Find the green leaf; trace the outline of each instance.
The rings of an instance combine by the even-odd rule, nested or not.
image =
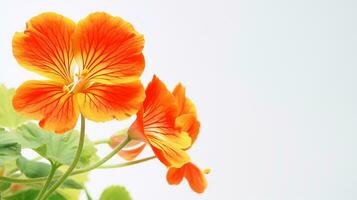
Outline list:
[[[39,190],[35,189],[29,189],[27,190],[23,190],[16,193],[10,196],[6,197],[4,197],[4,200],[35,200],[39,192]],[[63,196],[58,193],[55,193],[51,195],[47,200],[66,200]]]
[[[19,144],[21,144],[22,148],[28,148],[35,149],[45,145],[48,139],[52,133],[50,132],[46,132],[38,127],[39,126],[33,123],[29,123],[19,127],[14,131],[12,132],[14,137]]]
[[[0,166],[5,164],[18,158],[21,154],[21,147],[14,139],[11,135],[10,133],[1,133],[0,136]]]
[[[100,200],[132,200],[132,197],[131,199],[130,195],[124,187],[120,186],[113,186],[106,188],[101,195]]]
[[[46,177],[49,173],[51,168],[49,164],[44,163],[36,161],[29,160],[23,157],[19,157],[16,161],[17,166],[22,173],[26,176],[30,178]]]
[[[11,183],[10,182],[0,182],[0,192],[7,190],[9,187],[10,189]]]
[[[16,161],[16,163],[19,169],[25,176],[30,178],[47,177],[50,171],[51,167],[49,164],[44,163],[36,161],[29,160],[24,157],[19,157]],[[80,183],[71,178],[65,180],[62,186],[64,188],[79,189],[83,189],[83,185]],[[60,175],[64,174],[60,171],[56,171],[56,175]]]
[[[33,149],[42,156],[53,161],[55,161],[62,164],[69,165],[71,164],[73,160],[77,150],[79,138],[79,134],[77,130],[72,130],[60,135],[49,131],[46,131],[36,125],[32,123],[28,123],[16,129],[13,133],[16,140],[23,148],[29,148]],[[83,167],[89,165],[96,155],[96,149],[93,143],[86,139],[80,160],[78,166]]]
[[[15,90],[6,88],[4,85],[0,85],[0,127],[15,128],[20,125],[26,121],[26,119],[15,112],[12,105],[12,99],[15,93]]]

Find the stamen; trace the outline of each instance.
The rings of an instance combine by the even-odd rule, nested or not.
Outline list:
[[[203,171],[204,174],[209,174],[211,171],[211,169],[209,168],[205,168]]]

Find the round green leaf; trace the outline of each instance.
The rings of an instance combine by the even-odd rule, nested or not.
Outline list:
[[[118,186],[113,186],[106,188],[101,195],[100,200],[132,200],[129,193],[128,192],[125,188],[126,187]]]

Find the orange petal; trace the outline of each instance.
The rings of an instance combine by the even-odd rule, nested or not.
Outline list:
[[[71,36],[75,28],[75,23],[69,19],[61,15],[54,13],[45,13],[32,18],[26,25],[26,30],[20,33],[20,32],[15,33],[12,44],[13,46],[13,53],[19,64],[29,70],[49,78],[57,82],[68,84],[68,83],[72,82],[73,78],[71,74],[71,68],[74,55],[71,40]]]
[[[148,141],[152,148],[157,158],[164,164],[168,167],[173,167],[178,168],[190,161],[190,158],[187,153],[183,150],[182,149],[180,144],[187,143],[185,144],[190,143],[190,139],[187,134],[182,135],[186,135],[187,136],[183,138],[175,137],[167,137],[166,135],[156,134],[149,134],[151,135],[147,135],[147,137]],[[181,140],[186,140],[184,141]]]
[[[169,168],[168,172],[167,173],[166,178],[169,184],[172,185],[177,185],[181,183],[183,178],[185,175],[185,170],[184,166],[180,168],[172,168],[174,167]]]
[[[178,84],[175,88],[173,92],[174,97],[175,96],[178,106],[178,113],[179,113],[175,123],[177,128],[178,128],[182,131],[188,132],[192,140],[192,144],[194,143],[197,138],[199,131],[200,127],[200,123],[197,119],[196,109],[194,105],[190,99],[186,98],[185,92],[185,88],[180,84]]]
[[[178,132],[175,128],[175,120],[177,116],[177,105],[175,100],[172,94],[168,90],[164,84],[155,75],[152,80],[147,87],[146,92],[146,96],[145,100],[143,104],[143,123],[144,131],[146,135],[151,134],[162,134],[167,135],[171,134],[175,134]]]
[[[177,105],[173,96],[167,89],[163,82],[162,82],[155,75],[152,80],[148,85],[145,92],[146,96],[142,107],[138,113],[135,121],[129,129],[128,133],[131,138],[141,140],[146,140],[144,135],[153,134],[175,134],[178,132],[175,128],[175,119],[177,115]]]
[[[197,138],[200,128],[200,123],[193,114],[183,114],[176,118],[175,124],[177,128],[181,129],[180,130],[188,133],[192,140],[192,144],[194,143]]]
[[[144,142],[136,140],[131,140],[118,154],[123,158],[130,161],[134,159],[142,152],[146,145]],[[112,137],[111,138],[111,147],[114,148],[125,140],[127,136],[125,135],[116,135]]]
[[[81,113],[87,118],[91,120],[99,122],[104,121],[115,119],[122,120],[128,118],[137,112],[142,103],[144,99],[144,90],[139,80],[135,82],[119,84],[115,85],[109,85],[98,83],[94,83],[80,92],[76,94]]]
[[[177,84],[172,94],[173,94],[177,102],[178,106],[178,115],[187,114],[193,114],[195,117],[196,115],[196,109],[192,101],[187,98],[186,99],[185,91],[185,87],[181,84]]]
[[[141,107],[142,108],[138,111],[136,119],[133,124],[129,127],[128,131],[128,135],[131,139],[143,141],[147,141],[146,138],[144,131],[143,122],[143,108]]]
[[[146,97],[142,109],[138,112],[136,121],[133,124],[129,129],[128,133],[131,138],[140,139],[148,142],[159,160],[167,166],[180,166],[189,161],[189,157],[183,149],[184,147],[188,147],[191,141],[190,137],[185,133],[180,134],[175,128],[175,119],[177,116],[177,105],[173,95],[169,92],[164,84],[155,75],[149,84],[146,90]]]
[[[142,152],[146,145],[146,143],[142,142],[141,143],[136,146],[137,147],[127,148],[123,148],[119,153],[120,156],[126,160],[130,161],[134,159]]]
[[[137,80],[143,71],[145,63],[142,51],[144,44],[144,37],[136,31],[131,24],[118,17],[114,17],[108,14],[100,12],[97,12],[90,15],[79,22],[74,35],[74,43],[76,51],[76,59],[78,64],[83,67],[82,75],[96,82],[107,84],[132,82]]]
[[[79,110],[77,105],[73,98],[73,95],[64,90],[62,85],[58,83],[53,82],[37,81],[27,81],[18,88],[13,99],[13,105],[15,110],[30,118],[36,119],[40,120],[40,126],[47,130],[54,131],[57,133],[63,133],[75,127],[79,114]]]
[[[187,180],[192,190],[198,193],[203,193],[206,188],[208,184],[206,179],[204,175],[200,169],[197,166],[190,162],[191,163],[187,163],[184,167],[185,167],[185,177]]]

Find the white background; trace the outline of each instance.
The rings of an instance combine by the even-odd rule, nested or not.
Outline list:
[[[55,11],[77,21],[94,11],[105,11],[113,15],[118,15],[131,22],[146,38],[145,53],[147,64],[142,80],[146,85],[155,72],[171,88],[180,81],[187,86],[187,92],[197,106],[202,126],[200,137],[190,153],[194,161],[203,168],[209,167],[213,172],[207,176],[210,185],[204,194],[198,195],[192,192],[186,183],[176,186],[169,186],[165,179],[166,170],[157,160],[128,168],[96,171],[91,174],[88,186],[96,200],[103,189],[112,184],[125,185],[135,200],[239,200],[317,200],[352,200],[357,199],[357,89],[357,0],[302,0],[298,1],[268,0],[214,1],[210,0],[152,1],[37,1],[21,1],[0,1],[0,82],[15,87],[28,79],[38,79],[39,77],[17,65],[12,55],[11,42],[14,32],[24,30],[25,22],[34,16],[46,11]],[[113,122],[101,124],[89,123],[88,136],[92,139],[106,138],[117,130],[130,124],[132,119],[126,122]],[[99,155],[105,155],[110,149],[102,147]],[[111,163],[120,163],[121,159],[114,159]],[[152,155],[149,148],[144,155]]]

